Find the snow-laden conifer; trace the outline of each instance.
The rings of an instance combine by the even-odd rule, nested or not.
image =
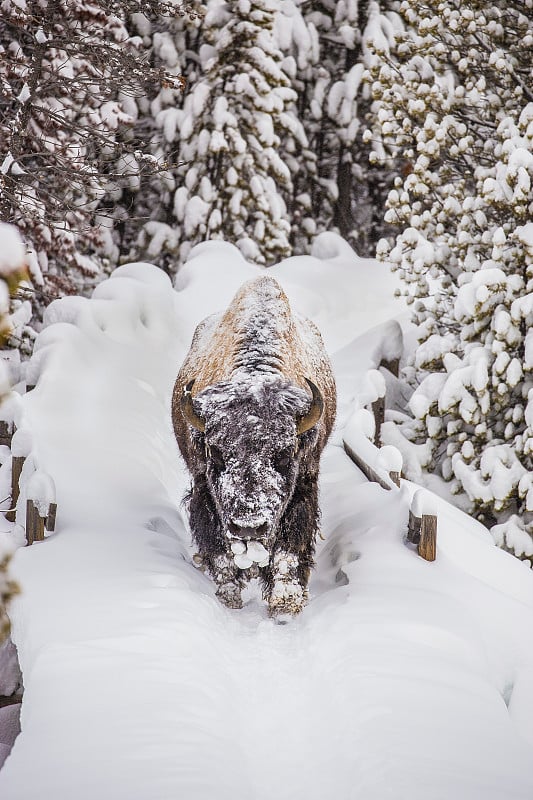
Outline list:
[[[533,56],[533,2],[486,3],[431,0],[423,5],[405,0],[400,9],[413,34],[399,37],[393,59],[377,47],[372,86],[376,104],[376,124],[383,146],[374,157],[384,160],[391,154],[401,172],[388,198],[387,221],[401,229],[394,243],[382,242],[379,253],[391,261],[404,280],[419,328],[420,345],[413,364],[419,386],[410,403],[417,422],[410,435],[419,441],[427,437],[433,448],[429,468],[439,470],[455,492],[464,492],[477,513],[489,523],[499,522],[495,530],[497,541],[518,555],[533,557],[533,291],[533,190],[533,94],[531,87]]]
[[[311,79],[306,79],[299,91],[299,109],[317,159],[317,175],[309,175],[313,213],[318,230],[338,230],[362,255],[373,255],[376,244],[387,228],[383,221],[382,209],[390,179],[390,171],[369,162],[370,146],[363,139],[366,117],[370,112],[370,92],[362,80],[365,67],[370,66],[372,58],[367,43],[369,39],[390,42],[400,21],[392,9],[394,4],[386,0],[367,2],[348,0],[337,2],[322,1],[301,4],[307,25],[318,32],[319,58],[313,63]]]
[[[173,211],[174,194],[181,182],[176,173],[185,93],[175,82],[166,81],[148,95],[135,99],[137,112],[135,127],[149,141],[148,150],[159,166],[159,171],[141,174],[136,184],[123,188],[120,200],[123,223],[123,235],[120,244],[121,260],[144,260],[153,261],[170,274],[175,274],[179,263],[179,226],[176,226]],[[134,15],[131,20],[132,32],[141,36],[143,50],[149,57],[152,63],[177,79],[182,76],[187,91],[191,91],[201,77],[202,69],[198,55],[202,44],[202,8],[198,2],[194,7],[198,13],[196,17],[160,17],[152,20],[141,14]]]
[[[206,154],[206,131],[212,127],[215,99],[224,94],[234,119],[233,124],[245,132],[251,129],[252,152],[256,149],[254,127],[247,121],[257,108],[259,120],[265,104],[247,92],[244,98],[232,76],[254,69],[263,70],[269,58],[283,74],[281,80],[271,68],[268,86],[292,88],[294,101],[285,105],[291,125],[274,113],[274,129],[280,140],[275,152],[290,174],[290,185],[280,175],[274,177],[275,191],[286,210],[286,219],[290,224],[289,245],[292,254],[309,251],[312,237],[323,230],[338,230],[362,253],[372,255],[377,241],[387,228],[381,213],[391,172],[369,162],[370,145],[363,141],[363,119],[370,111],[370,93],[361,80],[364,68],[373,60],[365,42],[368,38],[389,41],[398,22],[390,2],[304,2],[289,0],[263,8],[263,22],[252,7],[207,0],[205,19],[195,25],[178,21],[147,25],[143,19],[138,29],[152,57],[170,71],[177,70],[186,77],[188,92],[185,100],[174,90],[164,87],[150,103],[140,102],[139,125],[152,131],[153,153],[170,168],[155,180],[144,178],[132,193],[134,217],[148,217],[129,256],[155,260],[173,273],[194,242],[214,233],[236,241],[229,228],[235,224],[240,239],[259,252],[263,249],[263,224],[257,225],[256,215],[238,211],[238,223],[232,222],[243,195],[239,186],[232,204],[233,183],[223,189],[224,173],[208,163],[195,170]],[[260,49],[265,45],[267,28],[269,43],[258,62],[253,45],[255,36],[262,30]],[[206,208],[197,198],[218,210],[209,226],[203,216]],[[232,45],[238,30],[246,30],[247,44]],[[231,152],[217,150],[212,161],[231,160]],[[197,176],[207,177],[215,195],[206,202],[206,184]],[[191,230],[190,215],[199,211],[198,232]],[[130,232],[138,230],[138,224],[125,222]],[[186,159],[185,168],[176,172],[175,165]],[[220,226],[220,217],[227,219],[224,231]],[[221,187],[220,198],[212,176]],[[196,198],[189,208],[187,198]],[[171,202],[177,189],[176,204]]]
[[[286,205],[293,200],[292,176],[284,156],[287,151],[296,154],[307,147],[305,133],[295,114],[296,95],[282,67],[283,56],[273,38],[274,4],[267,0],[239,0],[231,5],[210,4],[204,21],[203,42],[199,55],[203,66],[203,76],[192,88],[185,102],[181,119],[179,159],[186,164],[178,174],[181,180],[174,197],[174,215],[179,224],[180,254],[183,259],[194,244],[208,238],[223,238],[236,244],[246,258],[260,264],[270,264],[291,253],[289,215]]]

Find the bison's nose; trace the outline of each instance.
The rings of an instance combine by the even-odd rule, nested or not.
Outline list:
[[[265,523],[258,526],[251,527],[253,526],[246,527],[230,522],[228,528],[231,536],[244,540],[253,539],[260,539],[266,536],[268,529],[268,525]]]

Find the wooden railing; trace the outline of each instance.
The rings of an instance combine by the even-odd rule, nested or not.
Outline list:
[[[381,427],[385,418],[386,399],[384,395],[372,402],[368,408],[374,416],[375,429],[373,442],[362,434],[351,437],[349,441],[343,440],[344,450],[369,481],[376,483],[387,492],[401,487],[401,454],[397,450],[398,462],[394,464],[394,459],[380,458],[380,453],[385,455],[385,451],[394,449],[389,447],[382,448]],[[433,561],[436,557],[437,527],[437,518],[433,508],[432,496],[424,490],[417,490],[413,496],[410,507],[408,528],[406,538],[407,542],[416,545],[418,554],[426,561]],[[394,469],[383,469],[383,463],[393,464]]]
[[[35,542],[45,540],[45,530],[49,532],[54,531],[56,522],[57,506],[55,499],[55,490],[53,489],[49,492],[50,500],[44,504],[29,492],[26,503],[25,528],[26,532],[27,544],[31,545]],[[20,495],[20,487],[26,456],[18,455],[11,455],[11,498],[10,509],[5,512],[6,519],[11,522],[15,522],[17,513],[17,506]],[[16,428],[5,422],[0,422],[0,444],[11,447],[13,438],[16,432]],[[52,487],[51,479],[47,479]]]

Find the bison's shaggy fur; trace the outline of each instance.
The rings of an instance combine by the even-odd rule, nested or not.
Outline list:
[[[244,284],[224,314],[208,318],[198,326],[188,355],[178,375],[173,394],[173,423],[179,447],[192,475],[192,487],[188,497],[191,530],[203,563],[217,584],[219,597],[229,605],[240,606],[240,592],[246,580],[258,574],[272,613],[300,611],[305,600],[319,522],[317,487],[320,454],[330,433],[335,417],[335,384],[318,330],[311,322],[292,313],[287,298],[275,280],[266,277]],[[267,558],[246,564],[259,541]]]

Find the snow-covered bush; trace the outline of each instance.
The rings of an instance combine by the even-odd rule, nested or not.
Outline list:
[[[8,568],[10,557],[9,555],[0,553],[0,645],[8,635],[10,630],[10,624],[6,609],[11,599],[18,591],[17,584],[9,577]]]
[[[133,97],[162,82],[180,85],[179,77],[151,67],[144,56],[141,39],[129,36],[127,15],[142,12],[145,16],[184,13],[185,4],[156,0],[113,0],[109,2],[78,0],[11,2],[0,3],[0,179],[0,217],[16,223],[30,248],[29,267],[35,291],[34,305],[40,308],[55,296],[79,291],[95,283],[107,259],[117,260],[116,242],[111,237],[113,209],[122,187],[128,187],[140,174],[160,169],[155,159],[145,152],[142,135],[133,129],[137,113]]]
[[[415,321],[420,325],[420,343],[413,366],[418,386],[410,406],[418,422],[413,435],[418,442],[428,438],[433,450],[430,467],[440,472],[456,492],[465,492],[477,514],[490,523],[498,522],[496,539],[518,555],[533,557],[533,225],[531,221],[533,208],[533,94],[530,89],[533,63],[532,1],[486,4],[471,0],[429,0],[425,4],[404,0],[400,9],[410,33],[398,36],[393,56],[378,46],[371,75],[376,124],[373,134],[381,143],[373,158],[396,165],[399,175],[388,198],[386,220],[401,230],[394,242],[380,242],[379,255],[391,261],[405,282]]]
[[[31,312],[31,305],[25,297],[29,278],[27,252],[20,235],[15,226],[0,222],[0,348],[8,346],[21,347],[24,329]],[[0,403],[10,390],[10,378],[7,360],[0,358]]]
[[[0,223],[0,344],[4,344],[6,340],[11,334],[13,326],[10,314],[10,297],[15,294],[21,281],[27,278],[26,251],[19,234],[14,226]],[[8,572],[9,554],[0,547],[0,645],[9,632],[9,621],[6,611],[7,606],[11,598],[17,591],[17,586],[10,578]],[[10,386],[7,367],[0,359],[0,402],[7,396],[10,390]]]

